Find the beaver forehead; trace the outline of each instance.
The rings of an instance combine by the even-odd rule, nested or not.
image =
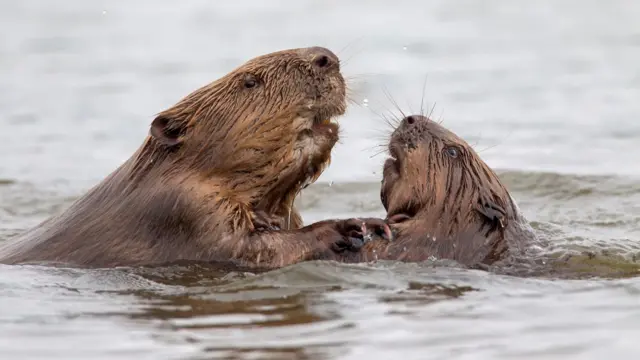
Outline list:
[[[314,55],[310,53],[309,48],[300,48],[298,49],[284,50],[268,54],[258,56],[249,60],[239,67],[235,72],[244,72],[251,73],[255,75],[263,75],[272,72],[272,70],[277,68],[289,71],[294,70],[298,70],[300,74],[308,75],[314,78],[318,77],[318,72],[310,65]],[[338,70],[332,73],[337,75],[339,72],[339,64],[336,64]]]
[[[338,56],[330,50],[326,48],[315,46],[312,47],[287,49],[257,56],[250,60],[249,62],[257,62],[265,60],[269,61],[273,59],[286,61],[299,60],[306,63],[310,63],[315,58],[319,55],[324,55],[329,57],[338,62],[338,64],[334,64],[339,66],[339,60]]]
[[[469,144],[454,133],[444,127],[435,121],[430,120],[422,122],[415,123],[408,127],[404,122],[393,131],[391,142],[400,142],[414,147],[422,143],[430,144],[434,142],[438,142],[442,145],[457,145],[465,148],[469,148]]]
[[[256,75],[271,71],[274,69],[291,70],[306,70],[306,72],[311,73],[311,66],[299,56],[294,54],[279,55],[269,54],[270,55],[265,55],[252,59],[248,61],[237,69],[236,72],[245,73],[252,73]]]

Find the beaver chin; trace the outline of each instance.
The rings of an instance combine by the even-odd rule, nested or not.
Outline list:
[[[309,127],[303,131],[309,142],[304,145],[310,153],[303,156],[308,156],[311,161],[303,171],[304,178],[299,181],[293,192],[296,193],[305,188],[317,180],[330,163],[330,158],[329,154],[317,156],[331,150],[338,138],[339,125],[336,119],[345,112],[343,106],[331,106],[317,109],[311,119]]]
[[[383,166],[383,175],[385,179],[395,179],[403,177],[403,167],[411,165],[407,163],[412,149],[416,148],[413,146],[404,138],[398,134],[394,134],[391,139],[388,146],[388,151],[389,155]]]
[[[392,171],[396,176],[400,176],[401,171],[400,171],[404,157],[404,154],[399,143],[392,141],[389,146],[388,150],[389,152],[389,156],[385,162],[383,169],[385,173]]]
[[[335,104],[320,106],[319,105],[311,106],[312,110],[314,108],[315,112],[311,120],[311,128],[316,134],[321,133],[325,133],[337,135],[338,125],[337,118],[345,113],[345,104],[340,101]]]
[[[409,149],[398,139],[391,139],[389,146],[389,156],[385,162],[383,168],[383,182],[381,190],[381,199],[384,207],[387,212],[387,216],[386,221],[390,224],[397,224],[412,219],[420,209],[418,202],[404,202],[395,195],[395,189],[402,187],[402,184],[397,183],[403,181],[402,170],[406,163]]]
[[[311,128],[316,134],[321,133],[326,133],[330,135],[333,134],[337,134],[339,126],[336,119],[340,114],[327,117],[321,114],[318,114],[313,118]]]

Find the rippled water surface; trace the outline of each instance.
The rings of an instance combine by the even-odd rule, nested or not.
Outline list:
[[[631,358],[637,354],[640,329],[640,173],[637,160],[640,147],[640,3],[629,1],[344,1],[205,1],[136,0],[127,2],[22,0],[0,2],[0,224],[0,242],[62,210],[131,155],[140,144],[154,115],[196,88],[224,74],[252,56],[284,48],[315,45],[329,46],[342,58],[353,102],[342,122],[343,139],[334,151],[333,165],[298,199],[306,222],[332,217],[383,215],[379,199],[380,168],[385,154],[377,155],[390,130],[380,117],[399,115],[394,102],[405,112],[418,112],[422,99],[438,120],[470,142],[505,181],[522,210],[545,243],[545,256],[536,272],[508,269],[489,272],[462,269],[444,261],[420,264],[385,262],[350,266],[327,262],[310,262],[260,274],[233,272],[211,265],[83,270],[37,266],[0,266],[0,356],[4,359],[361,359],[566,359]]]

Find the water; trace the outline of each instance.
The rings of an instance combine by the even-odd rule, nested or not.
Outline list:
[[[0,126],[0,242],[58,212],[129,157],[143,140],[153,116],[196,88],[224,74],[250,57],[283,48],[317,45],[333,48],[344,61],[354,103],[342,121],[344,137],[335,150],[332,166],[299,199],[306,222],[330,217],[383,215],[378,195],[382,155],[374,156],[390,131],[379,115],[398,116],[394,101],[406,112],[418,112],[422,101],[445,125],[476,146],[484,160],[499,171],[524,212],[547,245],[545,251],[555,260],[543,265],[549,271],[525,277],[465,270],[446,263],[402,264],[390,262],[350,266],[320,262],[302,264],[263,274],[231,273],[195,265],[181,267],[95,270],[56,269],[33,266],[0,266],[0,355],[9,359],[391,359],[591,359],[637,355],[634,341],[640,334],[640,281],[636,277],[640,252],[640,169],[637,165],[640,104],[640,4],[629,1],[544,0],[540,1],[237,1],[231,2],[134,0],[125,5],[107,1],[65,1],[25,0],[0,3]]]

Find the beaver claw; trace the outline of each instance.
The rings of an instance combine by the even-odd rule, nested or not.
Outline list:
[[[280,218],[272,216],[263,211],[257,210],[259,211],[254,211],[253,224],[255,231],[276,231],[282,229],[282,224]]]
[[[391,231],[385,220],[374,218],[365,218],[363,219],[355,218],[343,220],[328,220],[311,225],[317,232],[316,236],[332,251],[336,253],[341,253],[345,251],[357,252],[367,243],[375,238],[381,238],[391,242],[393,236]],[[330,227],[331,231],[327,231]]]
[[[393,241],[393,235],[389,226],[384,220],[375,218],[365,218],[361,219],[357,218],[352,219],[344,220],[342,225],[344,230],[343,233],[347,235],[348,238],[355,240],[362,242],[361,246],[374,239],[375,234],[376,235],[388,241]]]
[[[335,252],[340,253],[347,250],[349,251],[356,252],[362,248],[365,243],[362,239],[351,237],[347,237],[331,244],[331,249]]]

